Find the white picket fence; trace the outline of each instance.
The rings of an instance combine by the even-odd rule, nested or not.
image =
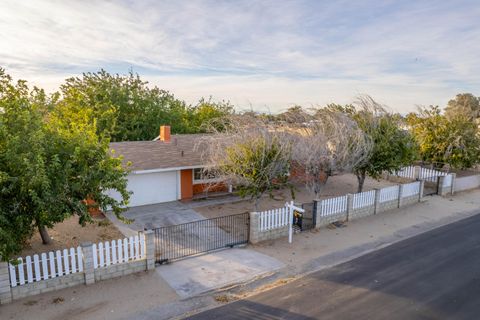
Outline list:
[[[131,261],[138,260],[145,258],[145,244],[144,235],[122,239],[107,241],[103,243],[93,244],[93,259],[94,269]]]
[[[321,217],[325,217],[347,211],[347,205],[348,199],[347,194],[343,196],[328,199],[321,201],[320,214]]]
[[[404,184],[403,187],[402,197],[404,198],[416,195],[418,195],[420,191],[420,182],[418,181],[416,182],[411,183],[407,184]]]
[[[372,191],[368,191],[359,193],[353,195],[353,201],[352,205],[353,209],[357,209],[370,206],[373,206],[375,202],[375,190],[370,190]]]
[[[425,180],[431,182],[437,182],[437,177],[441,176],[445,176],[448,174],[445,172],[439,171],[434,169],[422,168],[421,167],[419,174],[419,179]]]
[[[400,177],[413,179],[417,178],[415,176],[415,167],[413,166],[407,166],[409,167],[405,167],[399,170],[394,172],[393,174]]]
[[[81,247],[76,247],[60,251],[37,254],[23,258],[18,258],[17,263],[9,263],[10,285],[12,287],[64,276],[80,272],[83,272],[83,255]],[[146,257],[145,239],[143,235],[139,236],[93,244],[93,261],[95,269],[126,262],[143,259]]]
[[[260,231],[266,231],[283,227],[288,225],[289,221],[289,211],[288,207],[279,208],[265,211],[259,213],[260,219]]]
[[[380,189],[379,191],[380,193],[379,197],[379,201],[380,203],[384,203],[389,201],[398,200],[399,192],[399,185],[394,185],[396,186],[392,186]]]
[[[18,258],[17,264],[9,264],[10,278],[10,283],[11,287],[16,287],[16,286],[63,276],[83,271],[83,260],[81,247],[66,249],[62,251],[58,250],[55,252],[43,253],[39,256],[38,254],[33,255],[33,260],[30,255],[24,258]]]

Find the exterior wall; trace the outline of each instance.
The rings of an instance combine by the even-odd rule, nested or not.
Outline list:
[[[381,203],[377,203],[377,212],[375,213],[379,213],[398,208],[398,201],[397,199],[395,200],[388,201]]]
[[[103,212],[100,209],[100,208],[94,206],[96,204],[94,200],[89,198],[88,197],[85,201],[87,205],[91,205],[92,207],[91,206],[88,210],[89,214],[93,217],[101,217],[103,216]]]
[[[84,284],[84,273],[76,273],[60,277],[27,284],[11,288],[12,299],[14,300],[24,298],[30,296],[48,292],[53,291],[59,290],[81,284]]]
[[[338,221],[343,221],[347,220],[348,215],[347,214],[347,210],[344,211],[336,214],[323,217],[320,214],[320,207],[321,206],[317,205],[316,220],[316,228],[318,228],[326,226],[330,224],[331,223]]]
[[[214,185],[211,185],[203,183],[193,184],[193,194],[200,194],[206,192],[206,191],[211,192],[226,192],[228,191],[228,187],[227,185],[223,183],[219,183]]]
[[[181,197],[179,197],[183,200],[191,199],[193,196],[193,169],[185,169],[180,171],[180,183]]]
[[[354,209],[352,209],[349,213],[349,220],[354,220],[368,216],[375,214],[375,206],[373,205],[369,206],[367,206],[362,208]]]
[[[473,189],[479,188],[480,186],[480,175],[473,175],[475,176],[470,176],[458,178],[455,179],[454,184],[454,192],[458,192]]]
[[[142,260],[125,263],[113,265],[106,267],[95,269],[94,276],[95,282],[123,276],[126,275],[146,270],[146,259]]]
[[[288,225],[278,228],[265,231],[260,231],[260,214],[256,212],[250,212],[250,228],[249,243],[255,244],[263,241],[272,240],[279,238],[288,236],[289,229]]]
[[[404,206],[412,204],[419,202],[419,196],[417,195],[413,195],[415,196],[411,196],[403,198],[402,197],[401,206]]]

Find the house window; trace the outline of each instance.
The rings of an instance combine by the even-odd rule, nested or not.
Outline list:
[[[193,177],[194,181],[197,181],[214,180],[216,177],[214,173],[214,172],[202,169],[203,168],[197,168],[193,169]]]

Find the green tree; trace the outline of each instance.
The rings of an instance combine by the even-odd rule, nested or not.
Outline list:
[[[199,102],[194,107],[189,109],[191,118],[189,126],[190,127],[189,131],[206,133],[211,124],[222,123],[215,120],[226,118],[229,115],[234,113],[234,107],[227,101],[214,102],[210,97],[208,100],[201,98]],[[220,127],[215,127],[215,129],[220,130],[222,129],[221,125]]]
[[[7,259],[20,250],[24,241],[29,238],[35,229],[39,231],[44,244],[50,241],[47,229],[73,215],[79,216],[79,221],[82,225],[91,220],[88,210],[93,205],[87,204],[86,199],[90,199],[104,210],[109,207],[120,217],[122,209],[128,202],[129,195],[126,190],[127,174],[122,166],[121,159],[112,157],[109,152],[108,140],[97,137],[95,123],[90,122],[90,109],[80,110],[65,121],[49,111],[53,102],[39,89],[30,90],[24,81],[15,82],[0,68],[0,242],[0,254],[3,259]],[[117,190],[122,196],[122,200],[118,201],[106,195],[106,190]]]
[[[138,75],[131,72],[126,76],[110,74],[104,70],[94,73],[84,73],[82,77],[75,77],[67,79],[61,87],[61,98],[58,106],[71,109],[69,113],[74,113],[86,108],[91,109],[90,118],[91,123],[96,122],[98,133],[110,137],[111,141],[124,141],[151,140],[158,135],[160,124],[170,124],[173,133],[196,133],[204,131],[204,123],[215,117],[220,117],[233,112],[233,107],[227,102],[214,102],[210,100],[201,99],[196,106],[191,106],[176,98],[169,92],[156,87],[150,88],[148,82],[142,81]]]
[[[480,162],[480,139],[478,125],[468,117],[463,114],[459,114],[449,117],[441,114],[441,109],[437,106],[431,106],[427,108],[420,109],[418,114],[409,114],[406,119],[411,131],[419,146],[421,159],[428,162],[446,164],[455,168],[469,168]]]
[[[449,101],[445,109],[445,114],[447,118],[452,119],[462,116],[470,120],[477,120],[480,116],[480,99],[476,97],[470,93],[462,93],[464,94],[459,94],[453,99]]]
[[[367,175],[378,180],[383,172],[392,172],[412,163],[417,158],[417,147],[411,134],[406,130],[402,128],[402,118],[398,115],[388,113],[385,108],[376,102],[369,96],[359,98],[358,107],[355,111],[353,117],[372,143],[372,146],[364,160],[355,166],[353,170],[357,177],[358,183],[358,192],[362,192],[365,179]]]

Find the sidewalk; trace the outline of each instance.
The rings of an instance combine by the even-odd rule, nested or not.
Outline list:
[[[285,238],[252,246],[248,246],[248,250],[254,250],[281,262],[285,265],[269,277],[234,287],[223,293],[213,293],[182,299],[159,274],[166,273],[159,265],[154,272],[138,274],[97,283],[91,286],[80,286],[33,297],[22,300],[0,307],[0,318],[5,319],[132,319],[169,319],[191,311],[214,307],[220,303],[214,297],[225,294],[240,297],[247,296],[276,280],[293,277],[346,261],[365,253],[429,230],[439,226],[453,222],[480,212],[480,189],[456,195],[452,198],[428,197],[421,203],[347,223],[345,228],[330,229],[326,228],[294,235],[292,244]],[[205,257],[190,258],[193,264],[195,259],[205,259]],[[175,262],[168,267],[175,270]]]

